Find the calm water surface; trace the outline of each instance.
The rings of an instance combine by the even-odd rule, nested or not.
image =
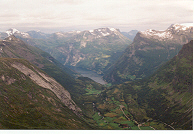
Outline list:
[[[72,69],[79,73],[84,77],[87,77],[95,81],[95,82],[105,85],[103,84],[107,84],[107,82],[106,82],[102,79],[102,75],[100,75],[93,71],[80,68],[73,67]]]

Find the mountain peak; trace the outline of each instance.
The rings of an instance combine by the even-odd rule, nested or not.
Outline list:
[[[193,23],[185,23],[181,24],[175,23],[177,24],[172,24],[168,29],[182,30],[186,30],[192,27],[193,27]]]
[[[8,36],[12,35],[16,33],[20,33],[20,31],[14,28],[11,28],[9,29],[5,32],[9,35]]]
[[[158,31],[151,29],[147,29],[149,30],[139,32],[148,37],[152,36],[150,37],[156,37],[160,39],[167,39],[165,38],[171,39],[172,37],[172,33],[168,31]]]
[[[100,28],[86,31],[95,36],[97,36],[97,38],[104,37],[105,36],[114,35],[112,34],[118,35],[120,31],[119,30],[114,28],[108,28],[110,27],[106,28]]]
[[[28,37],[29,39],[30,35],[27,33],[21,32],[15,28],[11,28],[7,30],[6,33],[8,36],[8,37],[12,35],[15,35],[16,34],[21,36],[25,38]]]
[[[158,30],[149,29],[145,31],[142,31],[140,32],[141,36],[147,37],[148,38],[152,38],[160,40],[166,40],[173,39],[173,36],[178,35],[183,32],[183,33],[187,33],[192,31],[193,25],[192,27],[192,23],[190,24],[191,23],[186,23],[184,24],[173,24],[165,30],[161,31],[162,30],[156,31]]]

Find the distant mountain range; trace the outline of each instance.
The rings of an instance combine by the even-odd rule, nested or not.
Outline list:
[[[117,60],[125,49],[131,42],[128,38],[123,35],[118,29],[112,28],[98,28],[100,29],[88,30],[84,31],[60,32],[55,33],[51,34],[45,34],[38,31],[30,31],[25,34],[16,30],[17,29],[11,29],[7,31],[8,35],[12,34],[26,42],[43,50],[49,53],[56,59],[65,65],[72,66],[80,67],[91,70],[95,71],[100,74],[103,74],[104,71],[113,64],[113,62]],[[2,38],[5,34],[1,34]]]
[[[33,31],[21,32],[18,30],[14,28],[11,28],[9,29],[5,32],[1,32],[0,34],[0,38],[3,39],[11,35],[14,35],[21,38],[26,38],[24,37],[29,38],[40,39],[44,39],[48,38],[54,34],[55,34],[55,33],[51,34],[47,34],[40,31]],[[132,30],[129,32],[121,32],[121,34],[122,34],[131,40],[133,40],[135,36],[138,32],[137,30]],[[82,31],[70,31],[70,32],[56,32],[56,34],[58,33],[58,36],[60,33],[64,35],[66,34],[67,36],[69,33],[69,36],[72,32],[72,34],[79,33],[84,32]],[[98,29],[95,29],[93,30],[86,30],[89,31],[94,31]],[[104,28],[99,28],[99,29],[103,29]],[[113,27],[112,29],[114,29]]]
[[[145,31],[141,31],[133,30],[129,32],[121,32],[117,29],[113,28],[102,28],[91,30],[82,31],[60,32],[55,33],[51,34],[46,34],[39,31],[30,31],[25,33],[21,32],[16,29],[10,29],[5,32],[0,34],[1,38],[6,36],[13,35],[32,45],[37,47],[49,53],[56,59],[64,65],[71,66],[80,67],[86,69],[92,70],[105,76],[103,78],[108,82],[115,83],[121,83],[125,81],[132,80],[141,79],[152,74],[159,66],[167,61],[177,54],[181,48],[183,44],[189,42],[193,37],[193,27],[189,25],[177,24],[173,24],[167,29],[163,31],[158,31],[150,29]],[[133,43],[131,45],[131,41],[129,38],[134,39]]]
[[[102,28],[91,30],[67,32],[59,32],[52,34],[46,34],[39,31],[21,32],[16,29],[10,29],[0,34],[0,67],[0,129],[69,129],[80,130],[87,129],[150,130],[156,129],[163,130],[181,129],[188,130],[193,130],[193,30],[193,26],[178,24],[174,24],[164,31],[149,30],[138,32],[134,38],[133,43],[117,29],[113,28]],[[71,66],[86,68],[97,72],[103,74],[108,84],[102,85],[86,77],[81,77],[71,69],[66,68],[63,64]],[[51,56],[55,56],[59,61],[58,61]]]
[[[193,39],[193,26],[187,26],[179,24],[174,24],[164,31],[158,31],[150,29],[151,30],[142,31],[137,33],[132,44],[127,47],[123,54],[107,71],[104,76],[104,78],[107,82],[116,83],[121,83],[125,81],[129,81],[134,80],[141,79],[145,77],[149,76],[156,70],[164,63],[176,55],[177,55],[183,44],[187,43],[191,40]]]
[[[132,30],[129,32],[121,32],[122,34],[128,38],[133,41],[133,40],[138,32],[138,30]]]

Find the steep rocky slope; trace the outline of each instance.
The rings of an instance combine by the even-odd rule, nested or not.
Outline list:
[[[132,44],[128,46],[124,53],[117,61],[117,62],[108,69],[104,77],[104,79],[108,81],[108,82],[117,83],[121,83],[125,81],[130,81],[143,78],[150,75],[159,68],[159,66],[167,61],[176,55],[182,47],[183,43],[188,43],[193,37],[193,26],[188,26],[177,24],[170,26],[167,30],[163,31],[149,30],[141,32],[138,32]]]
[[[70,95],[68,91],[52,78],[46,74],[41,70],[27,61],[22,59],[0,58],[0,105],[0,128],[3,129],[92,129],[81,117],[79,117],[74,114],[80,115],[81,109],[75,104]]]

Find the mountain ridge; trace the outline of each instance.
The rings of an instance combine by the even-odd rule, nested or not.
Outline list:
[[[77,74],[71,70],[65,67],[51,56],[47,53],[33,46],[27,44],[23,41],[17,38],[13,35],[10,36],[3,40],[0,40],[0,57],[19,58],[25,59],[29,61],[31,63],[35,65],[44,71],[49,75],[56,79],[56,80],[66,88],[68,89],[72,87],[72,85],[68,83],[75,83],[75,81],[74,76],[75,78]]]
[[[151,74],[162,64],[170,59],[177,54],[181,48],[183,44],[189,42],[193,37],[193,27],[187,27],[185,28],[184,26],[179,28],[173,27],[174,25],[164,31],[148,30],[147,30],[143,32],[138,32],[135,37],[133,43],[127,47],[122,56],[108,69],[103,78],[109,82],[117,83],[121,83],[125,81],[130,80],[141,79]]]
[[[128,38],[121,34],[119,30],[114,28],[99,28],[99,29],[80,31],[64,32],[60,32],[54,33],[50,35],[46,38],[41,38],[37,39],[31,38],[23,38],[18,36],[18,38],[22,39],[24,41],[33,46],[35,46],[47,52],[52,55],[52,56],[63,64],[69,66],[74,66],[81,67],[87,69],[92,70],[100,74],[102,74],[106,68],[116,60],[122,53],[122,52],[131,42]]]

